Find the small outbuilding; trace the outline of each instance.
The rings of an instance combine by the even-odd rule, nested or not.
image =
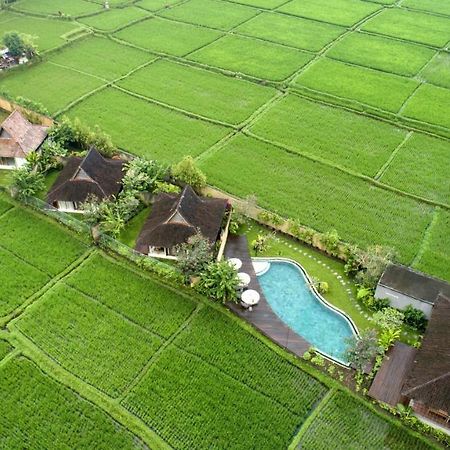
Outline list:
[[[17,109],[6,118],[0,126],[0,169],[14,169],[24,165],[28,154],[34,151],[38,152],[48,135],[48,127],[30,123]]]
[[[95,196],[100,201],[116,195],[122,190],[122,180],[124,175],[123,168],[123,161],[104,158],[96,149],[91,148],[84,158],[76,157],[71,157],[66,160],[64,167],[60,174],[48,193],[46,202],[61,211],[70,212],[81,212],[80,205],[87,200],[88,196]]]
[[[385,298],[389,299],[392,306],[396,308],[403,309],[409,305],[421,310],[429,317],[431,313],[434,303],[440,294],[442,294],[450,297],[450,284],[407,267],[400,265],[389,265],[380,279],[375,292],[375,298]]]
[[[158,195],[155,199],[152,210],[137,239],[136,250],[144,254],[155,257],[171,259],[176,259],[176,246],[186,242],[192,236],[199,232],[213,244],[221,238],[222,225],[228,205],[228,200],[216,198],[206,198],[198,196],[190,186],[186,186],[180,194],[176,195],[163,193]]]

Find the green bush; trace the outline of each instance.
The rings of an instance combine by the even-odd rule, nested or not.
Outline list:
[[[226,261],[222,261],[218,262],[210,262],[200,274],[200,280],[197,287],[200,292],[208,297],[225,303],[229,301],[237,301],[237,290],[239,283],[236,270]]]
[[[42,191],[45,187],[44,176],[40,172],[36,171],[30,170],[29,166],[25,166],[14,170],[13,174],[12,189],[14,193],[19,199],[23,200],[29,197],[35,196],[37,192]]]
[[[404,323],[422,333],[425,331],[428,321],[426,316],[424,312],[409,305],[403,310],[404,318]]]
[[[197,167],[195,162],[192,156],[186,156],[178,163],[173,166],[171,171],[174,178],[179,181],[187,184],[191,186],[195,191],[200,192],[206,185],[206,177],[202,171]]]

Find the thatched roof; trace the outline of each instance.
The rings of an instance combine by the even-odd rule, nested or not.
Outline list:
[[[176,245],[186,242],[188,238],[198,231],[213,244],[217,239],[228,203],[227,199],[207,198],[202,198],[197,195],[190,186],[186,186],[180,195],[159,194],[156,198],[152,210],[137,240],[136,250],[147,254],[149,246],[170,248]]]
[[[438,410],[443,410],[450,414],[450,298],[440,295],[434,305],[432,313],[421,347],[417,353],[413,363],[412,369],[403,388],[403,395],[409,398],[422,403],[428,407]]]
[[[8,116],[0,126],[0,157],[13,157],[25,158],[27,154],[38,149],[42,144],[46,138],[48,133],[48,127],[32,124],[16,109]]]
[[[100,200],[116,195],[120,192],[122,186],[121,182],[124,175],[123,170],[123,161],[104,158],[96,149],[92,148],[84,158],[74,157],[68,158],[63,169],[47,195],[47,203],[52,204],[56,201],[84,202],[89,195],[94,195]]]
[[[431,277],[407,267],[400,265],[389,265],[383,274],[379,282],[380,285],[419,300],[423,300],[433,304],[438,296],[442,294],[450,297],[450,284],[438,279]]]

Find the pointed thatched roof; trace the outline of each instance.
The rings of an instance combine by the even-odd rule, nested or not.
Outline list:
[[[32,124],[16,109],[8,116],[0,126],[0,157],[25,158],[27,154],[38,149],[47,137],[48,133],[48,127]]]
[[[403,395],[409,398],[422,403],[428,407],[438,410],[442,410],[450,414],[450,298],[440,295],[435,303],[421,347],[417,353],[413,363],[412,369],[403,387]]]
[[[186,242],[188,238],[198,231],[213,244],[217,239],[228,203],[226,199],[206,198],[199,197],[190,186],[186,186],[180,195],[160,194],[156,198],[151,212],[137,240],[136,250],[147,254],[149,246],[170,248],[176,245]]]
[[[104,158],[96,149],[92,148],[84,158],[74,157],[70,157],[66,162],[65,166],[47,195],[47,203],[52,204],[56,201],[84,202],[89,195],[94,195],[100,200],[116,195],[120,192],[122,179],[124,175],[123,170],[123,161]]]

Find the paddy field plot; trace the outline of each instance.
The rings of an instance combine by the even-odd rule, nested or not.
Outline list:
[[[422,255],[414,265],[419,270],[429,273],[446,280],[450,280],[450,251],[449,247],[450,225],[450,212],[447,210],[438,210],[435,220],[430,228],[429,232],[425,241]]]
[[[288,152],[255,139],[240,136],[232,140],[223,148],[206,156],[200,165],[213,185],[220,186],[228,192],[241,197],[257,193],[259,204],[263,207],[277,212],[284,216],[300,220],[321,231],[336,229],[343,240],[351,242],[359,242],[361,246],[371,245],[373,242],[397,249],[399,260],[409,264],[416,254],[426,228],[431,221],[433,208],[425,204],[372,185],[363,180],[339,171],[334,168]],[[450,241],[444,245],[450,250]]]
[[[186,65],[179,64],[169,61],[158,61],[145,68],[141,69],[118,83],[121,87],[147,97],[152,98],[178,108],[184,109],[202,116],[233,124],[237,124],[243,121],[276,94],[276,90],[269,87],[260,86],[246,81]]]
[[[297,448],[307,450],[323,450],[331,448],[338,450],[346,450],[350,448],[370,448],[384,450],[394,449],[399,450],[430,450],[436,448],[429,443],[415,437],[400,425],[394,424],[370,410],[358,400],[343,392],[337,392],[319,413],[302,438]]]
[[[139,440],[111,418],[108,414],[84,399],[76,393],[53,379],[43,372],[31,361],[23,357],[16,357],[0,367],[0,392],[2,392],[2,413],[0,419],[0,443],[3,448],[51,448],[56,449],[79,448],[94,448],[100,450],[109,450],[113,448],[128,450],[145,448]]]
[[[250,7],[221,1],[222,0],[189,0],[189,1],[161,11],[159,15],[180,21],[217,29],[228,30],[249,19],[257,14],[258,10]]]
[[[3,340],[0,337],[0,361],[8,355],[13,349],[9,343],[7,341]]]
[[[449,141],[415,133],[398,151],[380,180],[404,191],[409,192],[438,202],[450,204],[450,183],[449,178],[450,156],[450,145]]]
[[[160,18],[152,18],[130,26],[116,33],[114,36],[139,47],[158,52],[178,56],[183,56],[215,40],[221,36],[221,32],[188,24],[180,23]]]
[[[3,91],[14,97],[21,96],[43,104],[49,110],[50,114],[54,114],[82,96],[101,86],[105,82],[100,79],[58,66],[47,61],[14,73],[12,72],[5,77],[1,79],[0,86]]]
[[[278,81],[282,81],[304,66],[308,62],[312,59],[312,55],[298,50],[267,42],[261,41],[239,36],[226,36],[207,46],[189,55],[188,59],[207,65],[218,67],[229,71],[241,73],[257,78]]]
[[[398,41],[385,37],[372,35],[364,33],[355,32],[348,35],[334,45],[327,54],[326,56],[342,61],[404,76],[413,77],[432,59],[435,54],[434,50],[427,47],[411,43]]]
[[[385,123],[362,116],[357,115],[341,109],[319,104],[294,95],[290,95],[275,104],[260,117],[250,129],[253,133],[268,140],[287,146],[291,150],[324,160],[373,177],[395,149],[407,135],[406,131]]]
[[[61,13],[67,16],[73,16],[75,17],[101,11],[102,7],[101,4],[83,0],[41,0],[37,1],[33,0],[20,0],[14,3],[13,8],[25,12],[44,15],[58,15]]]
[[[432,85],[424,84],[417,90],[408,102],[402,112],[402,115],[424,122],[426,122],[450,129],[450,90],[438,87]]]
[[[279,6],[286,2],[286,0],[229,0],[235,3],[243,4],[263,9],[272,10],[276,9]]]
[[[196,305],[193,301],[168,289],[164,289],[161,285],[130,270],[102,256],[97,254],[87,260],[82,266],[72,273],[65,283],[89,296],[144,328],[165,338],[169,338],[188,317],[193,311]],[[91,277],[94,272],[96,277]]]
[[[110,32],[122,27],[124,27],[132,22],[142,19],[149,16],[149,14],[141,8],[130,6],[130,7],[118,9],[111,9],[100,14],[79,19],[80,22],[97,30],[104,32]]]
[[[420,74],[420,77],[426,81],[435,85],[443,87],[450,89],[450,53],[441,52],[436,54],[436,55]]]
[[[150,358],[162,344],[162,340],[156,335],[151,333],[100,303],[63,284],[59,284],[49,291],[22,316],[15,326],[62,366],[77,376],[113,397],[118,396],[142,369]]]
[[[0,216],[1,216],[6,212],[12,208],[13,208],[13,205],[6,199],[6,195],[0,194]]]
[[[25,209],[17,208],[0,217],[0,227],[2,231],[0,237],[0,246],[13,253],[19,258],[49,275],[54,276],[62,271],[79,257],[87,250],[87,246],[61,227],[50,221],[44,220]]]
[[[345,28],[329,24],[287,15],[264,12],[236,28],[236,32],[240,34],[265,40],[301,49],[312,51],[319,51],[326,45],[335,39],[345,31]]]
[[[178,3],[181,1],[179,0],[141,0],[136,3],[137,7],[138,6],[149,11],[156,11]]]
[[[446,15],[450,16],[450,4],[449,0],[442,0],[438,1],[430,0],[406,0],[401,4],[406,8],[410,8],[417,9],[429,12]]]
[[[450,39],[450,18],[443,17],[399,8],[393,8],[387,9],[365,23],[362,29],[372,32],[421,43],[436,47],[444,47]]]
[[[53,49],[62,45],[66,42],[63,35],[81,29],[80,25],[72,22],[28,16],[7,11],[0,11],[0,28],[3,33],[14,31],[27,34],[32,30],[31,34],[35,37],[34,41],[40,52],[44,52],[48,50]]]
[[[295,82],[296,86],[303,86],[313,90],[326,93],[336,97],[349,99],[378,108],[395,113],[399,111],[405,101],[412,94],[419,84],[417,81],[411,79],[343,63],[326,58],[322,58],[313,64],[297,78]]]
[[[53,63],[92,75],[107,80],[113,80],[128,73],[133,69],[156,58],[146,52],[117,43],[109,39],[100,37],[92,37],[77,42],[57,53],[50,56],[49,61]]]
[[[359,22],[366,17],[378,10],[382,6],[375,3],[371,3],[359,0],[334,0],[332,3],[327,0],[293,0],[278,8],[277,11],[325,22],[343,26],[351,26]]]
[[[169,163],[177,162],[186,155],[198,156],[230,132],[231,129],[200,120],[132,96],[113,88],[108,88],[90,97],[69,111],[69,117],[78,117],[83,121],[92,125],[98,125],[111,134],[114,141],[119,147],[135,154]]]

